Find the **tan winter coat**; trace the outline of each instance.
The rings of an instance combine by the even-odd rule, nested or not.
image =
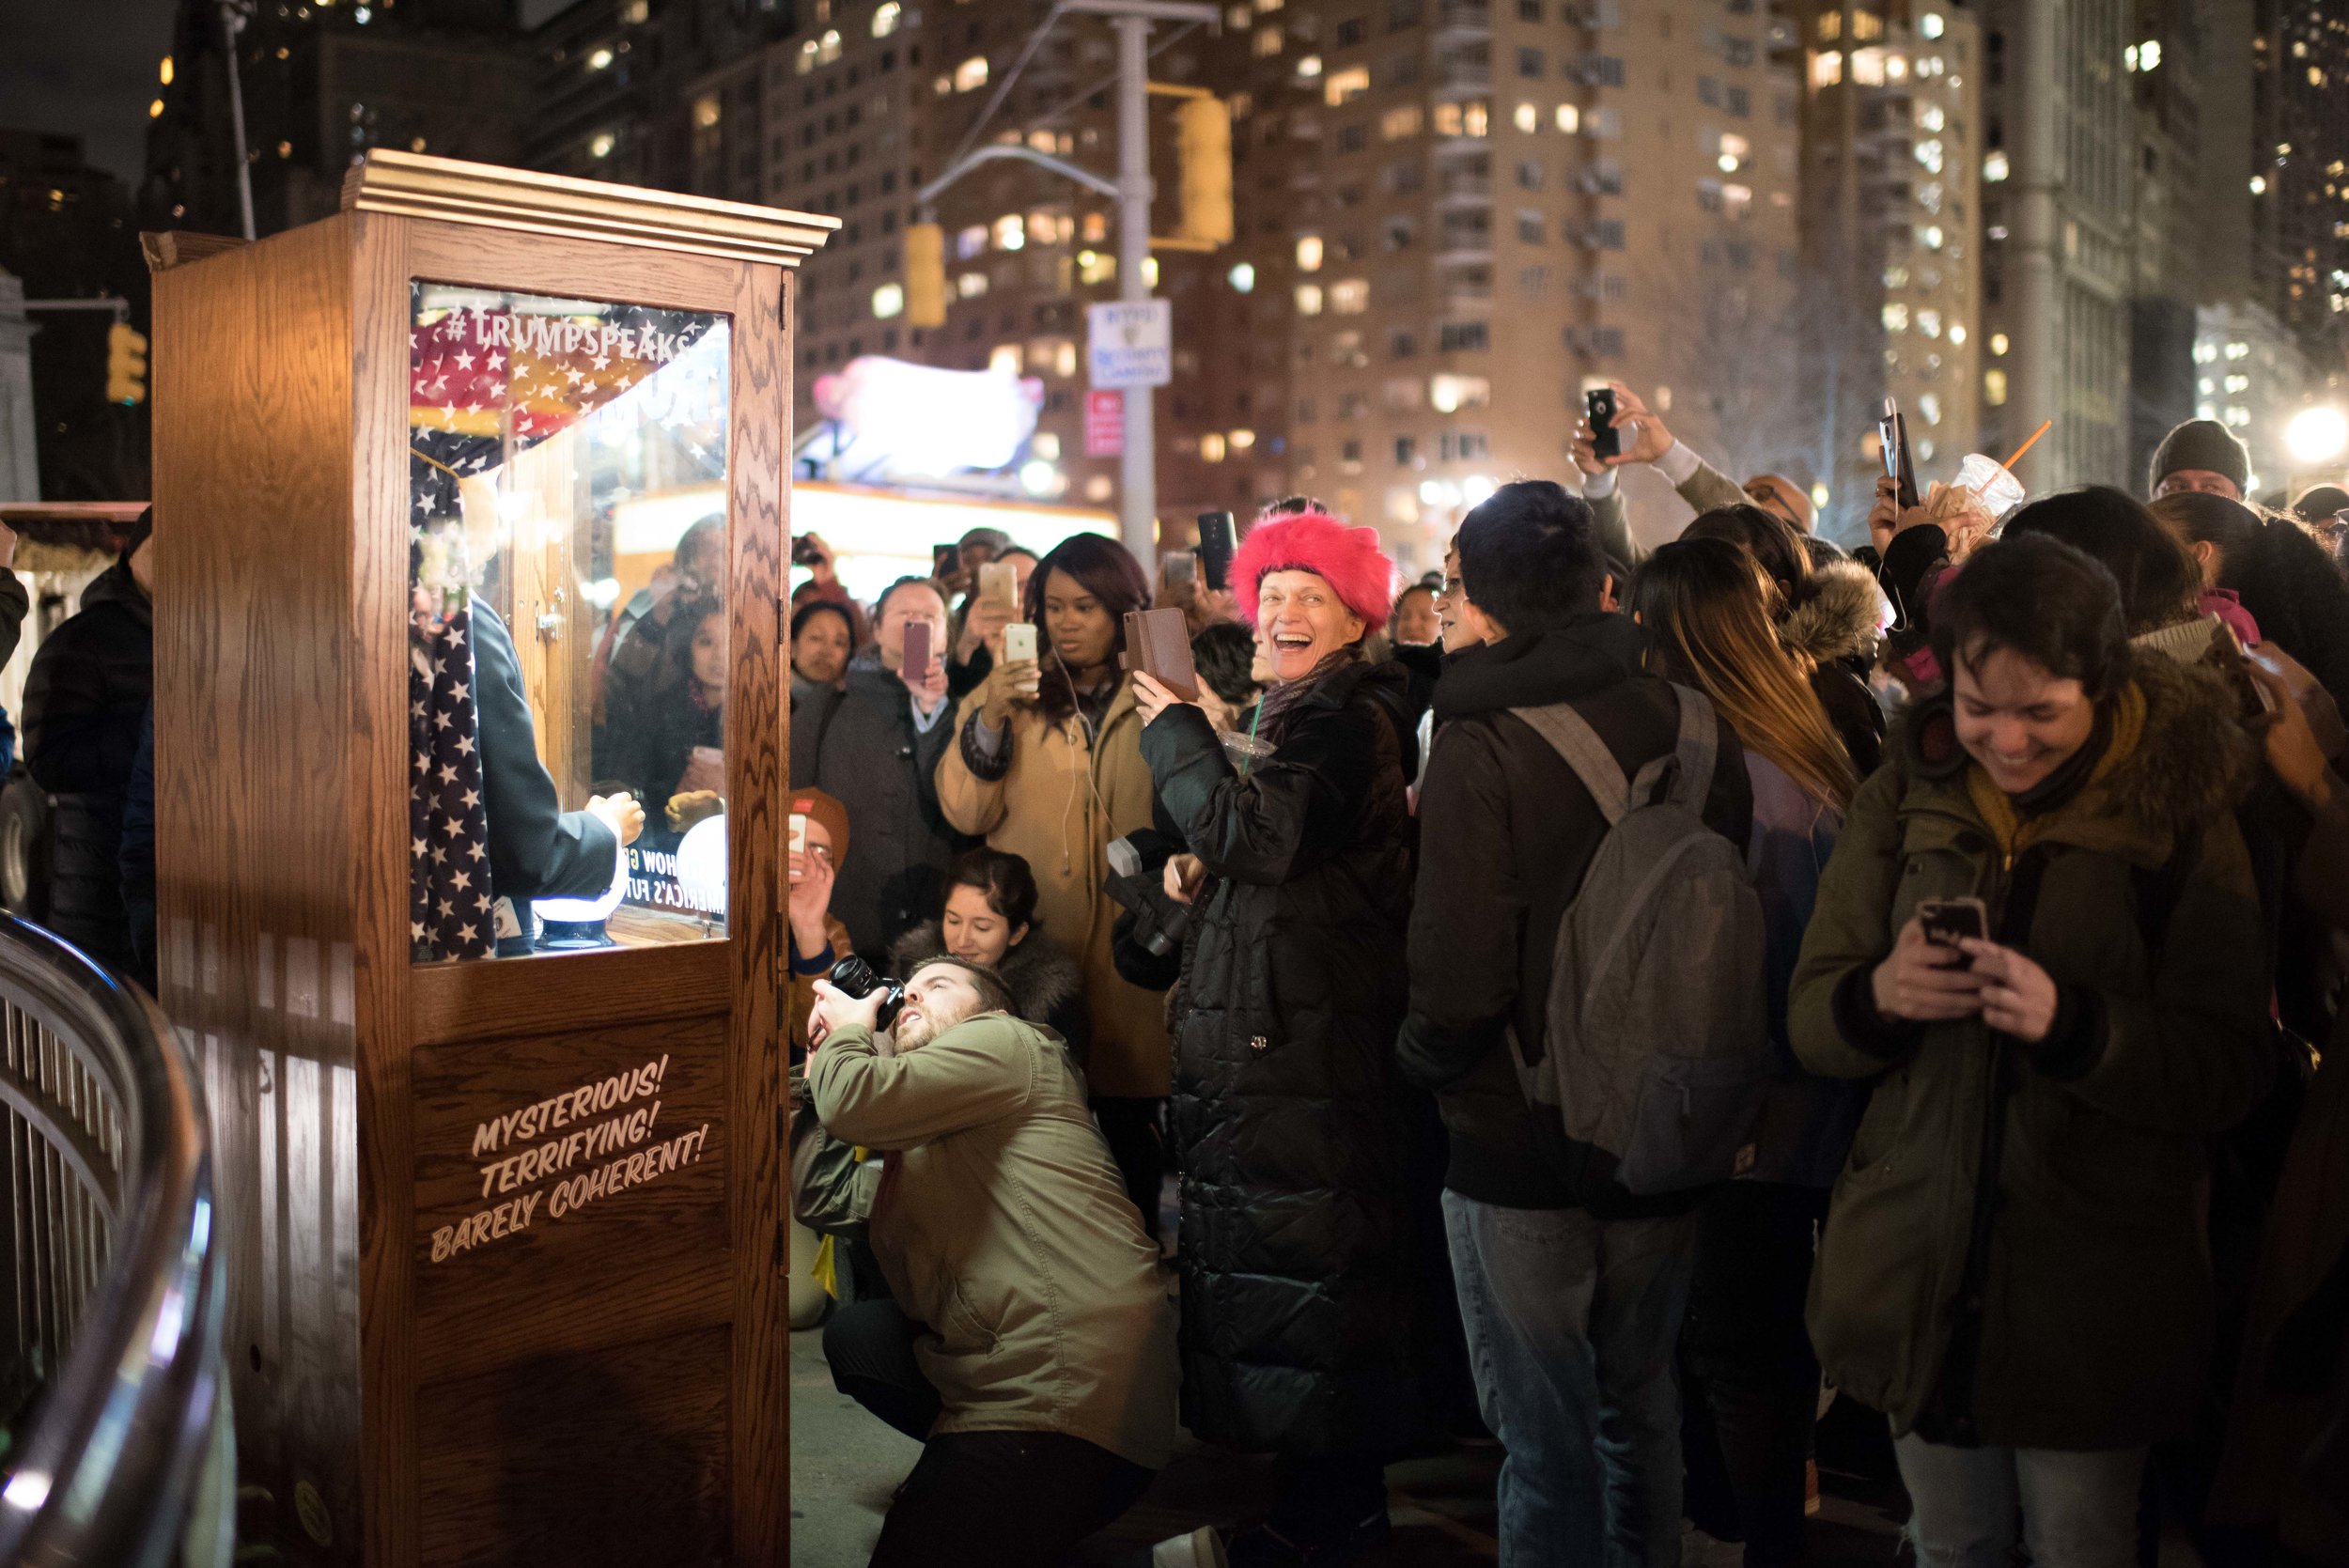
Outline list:
[[[1140,721],[1129,682],[1122,682],[1092,746],[1077,718],[1050,727],[1035,707],[1015,708],[1008,732],[1009,768],[1000,781],[979,779],[963,760],[962,729],[982,706],[981,692],[967,696],[954,717],[956,730],[937,768],[936,790],[944,817],[961,832],[984,835],[989,847],[1024,857],[1039,888],[1037,909],[1043,931],[1080,960],[1092,1028],[1085,1072],[1093,1094],[1159,1098],[1172,1092],[1171,1050],[1163,1021],[1163,998],[1119,978],[1112,955],[1112,929],[1119,909],[1100,886],[1107,876],[1106,845],[1113,838],[1152,826],[1153,784],[1139,750]]]
[[[887,1170],[873,1203],[868,1236],[899,1305],[929,1331],[915,1343],[916,1359],[944,1403],[933,1433],[1036,1430],[1072,1435],[1153,1470],[1165,1465],[1175,1436],[1176,1371],[1174,1312],[1151,1245],[1088,1110],[1084,1082],[1057,1035],[999,1012],[958,1023],[924,1047],[883,1058],[870,1031],[857,1025],[836,1032],[810,1059],[806,1079],[817,1114],[834,1140],[888,1151]]]

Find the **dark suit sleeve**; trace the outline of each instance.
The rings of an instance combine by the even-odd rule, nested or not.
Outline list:
[[[534,724],[521,680],[518,657],[506,626],[488,606],[475,599],[472,622],[477,706],[493,887],[500,895],[517,897],[591,897],[604,893],[612,883],[619,846],[611,829],[587,812],[561,812],[554,783],[537,755]]]
[[[29,597],[23,581],[11,570],[0,567],[0,664],[5,664],[12,656],[20,640],[22,626],[29,609]]]

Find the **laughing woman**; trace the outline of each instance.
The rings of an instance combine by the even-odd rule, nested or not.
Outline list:
[[[1262,520],[1242,543],[1233,568],[1237,603],[1264,637],[1273,675],[1256,726],[1272,752],[1237,772],[1205,711],[1138,673],[1143,753],[1162,800],[1193,851],[1170,862],[1169,888],[1197,910],[1177,1001],[1173,1131],[1182,1173],[1181,1330],[1186,1421],[1202,1439],[1277,1454],[1280,1493],[1267,1524],[1233,1544],[1237,1565],[1344,1560],[1387,1535],[1382,1465],[1415,1436],[1421,1413],[1419,1337],[1426,1332],[1411,1180],[1419,1129],[1390,1063],[1406,1001],[1405,939],[1410,875],[1406,793],[1410,730],[1401,667],[1366,661],[1363,638],[1389,615],[1392,572],[1373,532],[1310,513]]]

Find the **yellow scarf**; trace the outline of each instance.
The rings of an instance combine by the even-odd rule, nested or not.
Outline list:
[[[2012,798],[1996,784],[1979,764],[1969,764],[1967,782],[1969,800],[2009,862],[2031,843],[2044,836],[2071,808],[2105,781],[2135,752],[2143,736],[2148,704],[2141,690],[2133,680],[2113,700],[2110,736],[2103,755],[2095,762],[2087,784],[2062,807],[2026,819],[2016,812]]]

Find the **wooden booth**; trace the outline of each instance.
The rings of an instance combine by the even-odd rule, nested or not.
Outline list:
[[[162,1003],[196,1047],[219,1139],[221,1217],[234,1261],[226,1327],[247,1502],[244,1526],[303,1564],[769,1564],[785,1558],[788,1468],[779,1023],[793,269],[837,226],[832,219],[379,150],[351,170],[337,216],[252,244],[154,236],[155,699]],[[660,595],[616,603],[614,511],[677,492],[705,514],[674,518],[678,568]],[[644,835],[623,847],[625,814],[599,801],[625,789],[645,802]],[[624,607],[646,612],[622,638],[610,633]]]

